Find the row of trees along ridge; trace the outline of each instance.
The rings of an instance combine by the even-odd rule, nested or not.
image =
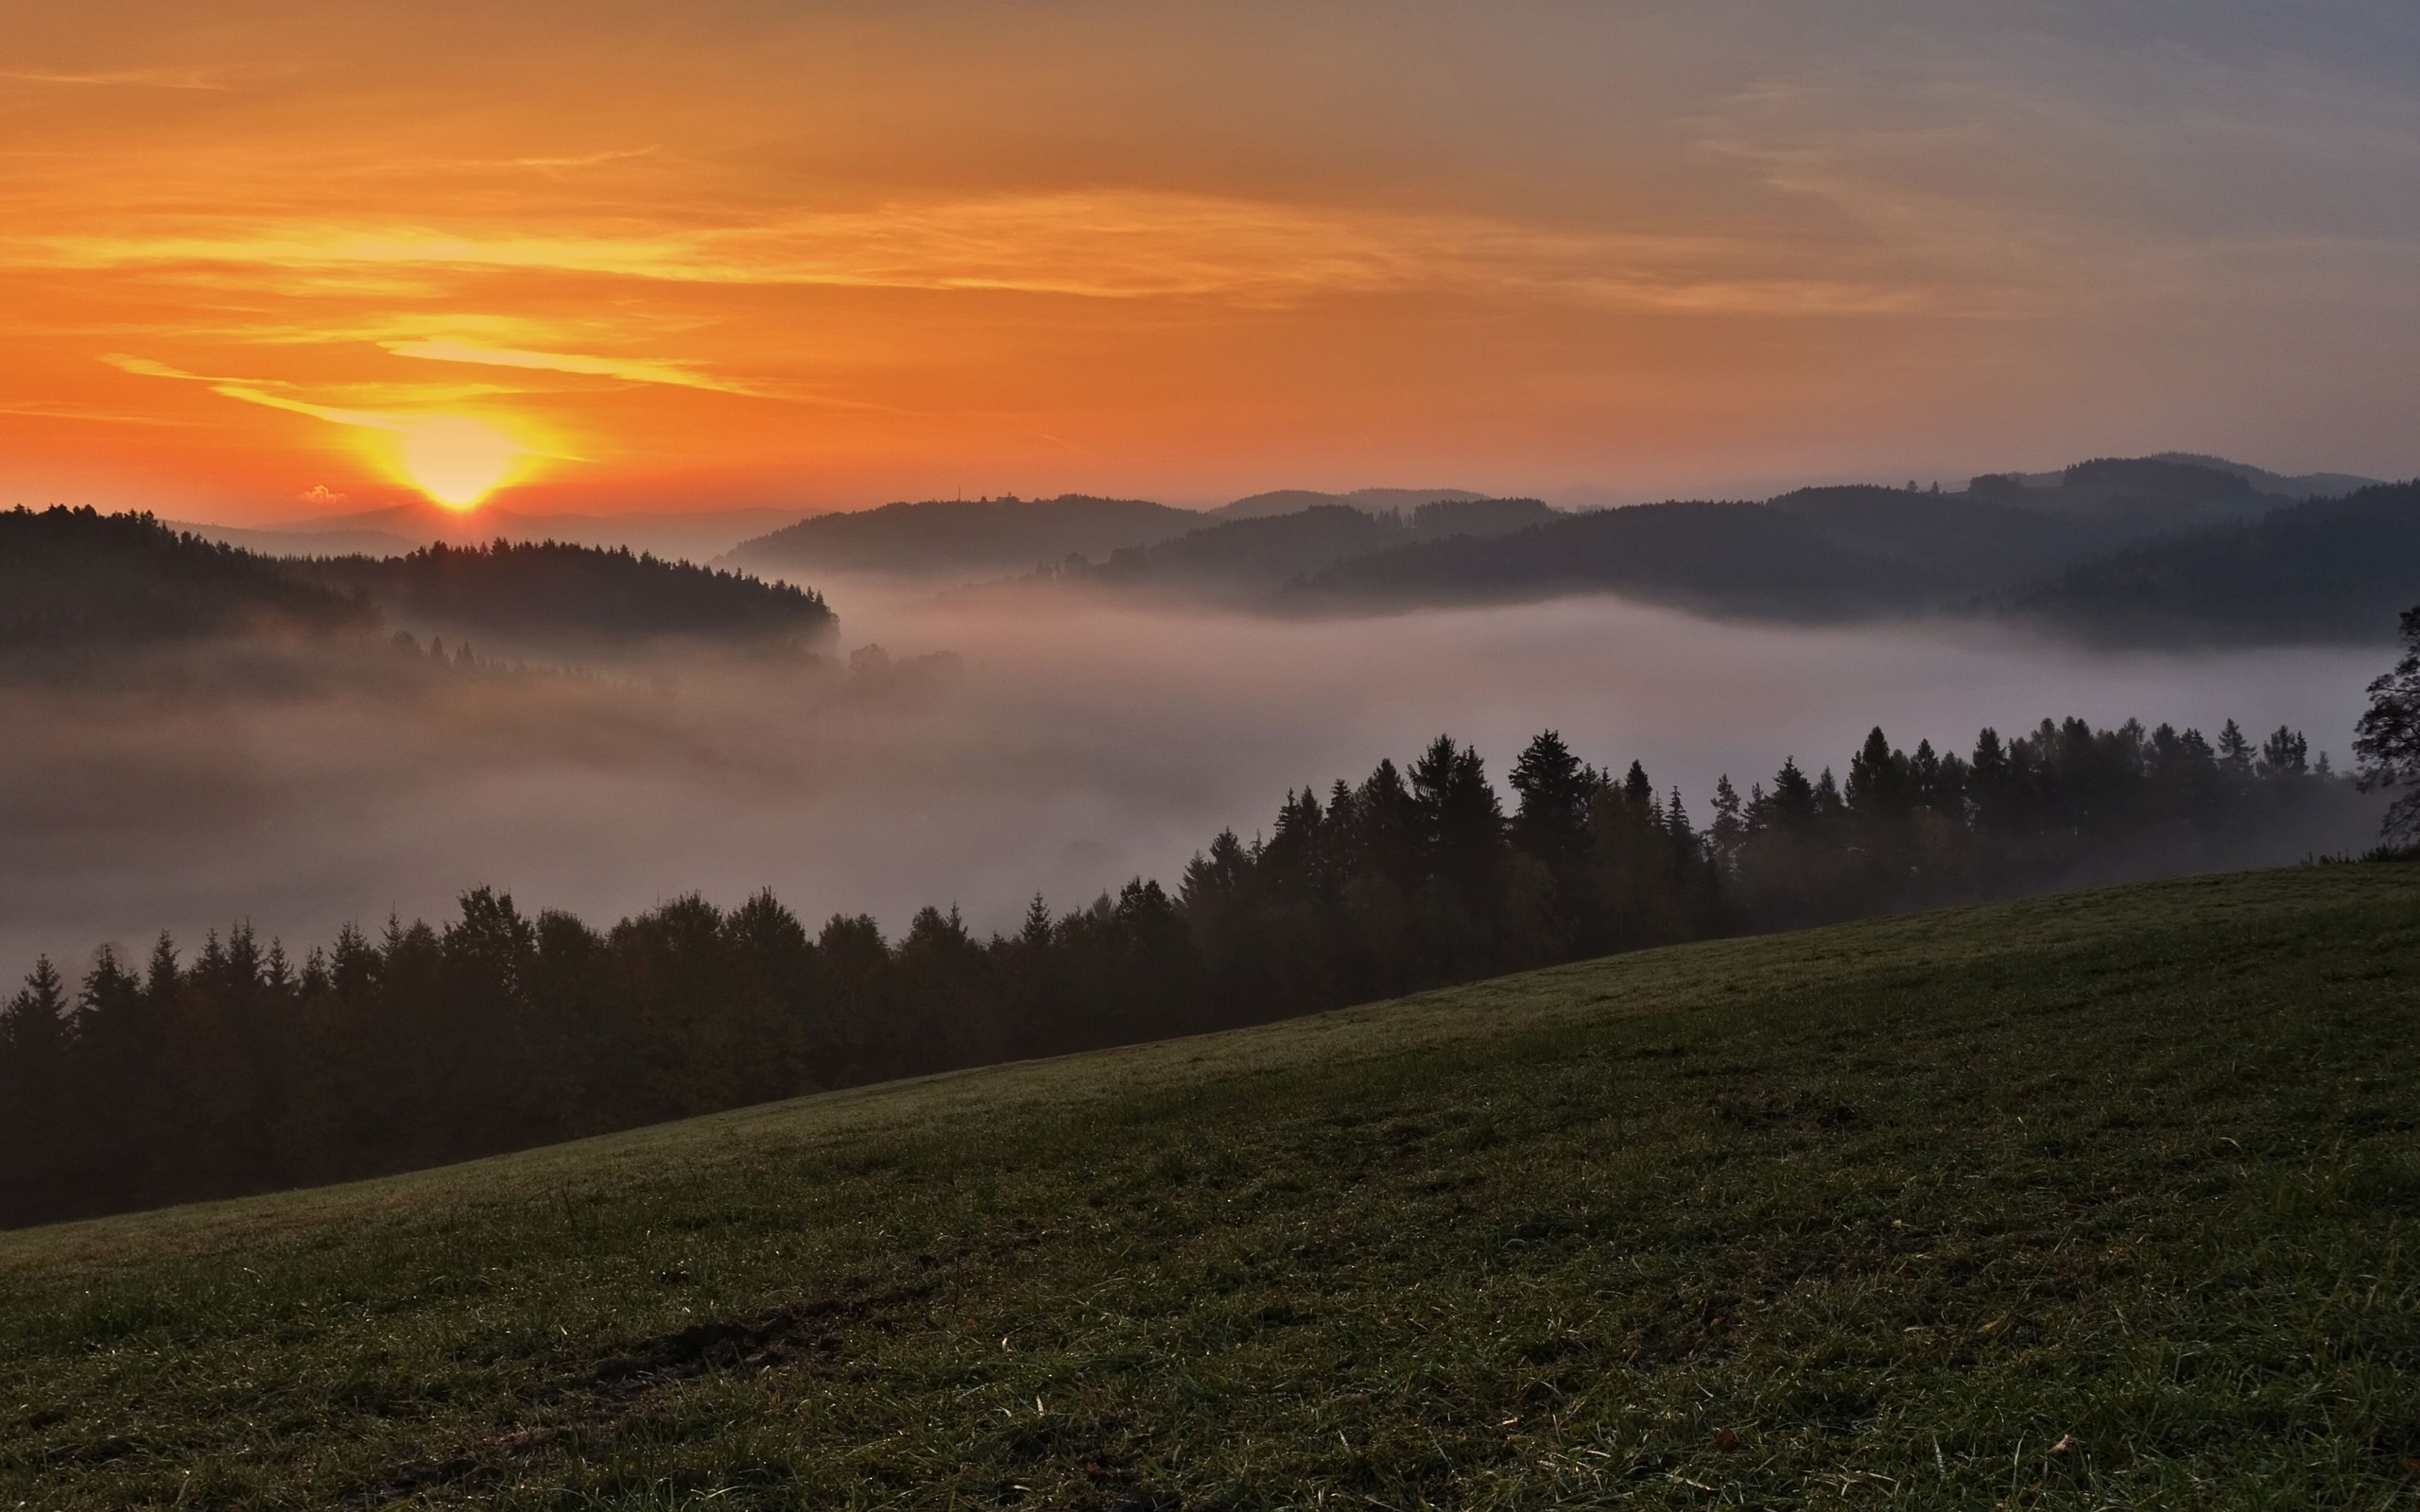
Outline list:
[[[0,1221],[16,1224],[406,1169],[848,1084],[1267,1021],[1527,967],[1660,944],[2140,874],[2228,865],[2253,835],[2298,832],[2360,799],[2287,729],[2255,748],[2231,721],[2214,745],[2193,730],[2093,728],[2075,718],[2006,740],[1986,729],[1966,756],[1894,748],[1877,729],[1849,762],[1844,782],[1789,763],[1742,796],[1724,779],[1703,828],[1634,762],[1617,777],[1581,761],[1552,730],[1532,739],[1510,767],[1511,812],[1474,748],[1441,736],[1405,768],[1384,760],[1362,782],[1288,794],[1265,836],[1219,835],[1186,868],[1175,895],[1139,878],[1088,907],[1055,915],[1038,897],[1016,933],[976,937],[956,914],[926,907],[894,941],[869,917],[834,916],[813,933],[768,892],[727,910],[688,896],[600,931],[562,911],[526,915],[510,898],[480,888],[441,926],[393,919],[372,934],[352,927],[299,961],[243,924],[205,938],[189,961],[165,935],[140,959],[103,949],[75,984],[43,959],[0,1017]]]

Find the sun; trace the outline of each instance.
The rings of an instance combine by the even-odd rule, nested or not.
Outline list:
[[[412,422],[402,431],[401,463],[414,485],[443,507],[467,512],[502,482],[526,449],[499,431],[478,421],[459,416],[443,416]]]

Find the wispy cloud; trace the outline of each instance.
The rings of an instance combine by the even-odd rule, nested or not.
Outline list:
[[[198,68],[156,68],[86,73],[32,69],[0,70],[0,79],[48,84],[129,87],[193,91],[219,91],[230,86],[220,78]]]
[[[105,354],[101,360],[133,374],[204,384],[222,397],[301,414],[340,425],[393,431],[408,429],[412,421],[406,416],[320,404],[274,390],[292,387],[280,381],[216,377],[192,372],[137,355],[114,353]]]
[[[664,385],[738,394],[757,394],[757,389],[699,371],[693,365],[676,361],[606,357],[511,349],[487,348],[456,339],[388,340],[380,344],[396,355],[430,360],[608,377],[636,383]]]
[[[562,169],[593,166],[651,155],[659,150],[656,146],[636,148],[602,150],[582,155],[567,156],[530,156],[502,160],[501,165],[520,168]]]
[[[131,414],[78,404],[30,400],[0,401],[0,414],[48,420],[167,427],[187,427],[198,423],[194,421],[153,415]]]
[[[149,235],[37,235],[0,239],[0,264],[57,267],[186,269],[216,280],[254,272],[321,277],[406,271],[539,272],[710,284],[827,286],[1053,295],[1091,299],[1206,299],[1274,306],[1318,297],[1435,289],[1499,292],[1651,310],[1868,313],[1940,304],[1945,290],[1843,264],[1828,269],[1806,245],[1779,249],[1741,235],[1574,228],[1470,215],[1310,206],[1179,194],[1104,191],[893,205],[698,230],[553,234],[275,220],[233,225],[198,221]],[[637,364],[620,376],[727,389],[674,364]],[[611,372],[520,352],[511,359],[446,357],[572,371]]]

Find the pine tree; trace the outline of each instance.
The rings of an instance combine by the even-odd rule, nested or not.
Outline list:
[[[1029,948],[1044,948],[1050,943],[1053,926],[1053,918],[1041,892],[1037,891],[1029,902],[1018,936],[1019,941]]]
[[[1686,813],[1680,788],[1676,785],[1669,790],[1668,799],[1662,816],[1664,828],[1677,847],[1687,852],[1694,852],[1699,845],[1699,838]]]
[[[1515,845],[1557,871],[1568,870],[1586,850],[1587,810],[1595,775],[1577,759],[1556,731],[1547,730],[1534,737],[1516,760],[1507,780],[1521,798],[1511,826]]]
[[[1719,869],[1726,875],[1735,870],[1739,851],[1749,833],[1741,800],[1726,773],[1718,778],[1712,806],[1713,817],[1709,826],[1708,838],[1713,858]]]
[[[46,955],[40,955],[23,988],[0,1011],[0,1046],[21,1071],[52,1071],[68,1039],[67,1004],[62,978]]]
[[[2223,726],[2217,747],[2220,763],[2231,774],[2248,776],[2252,772],[2254,760],[2251,745],[2235,720],[2230,717]]]
[[[2308,747],[2306,736],[2282,725],[2265,739],[2261,748],[2256,769],[2262,777],[2273,780],[2290,780],[2307,775]]]
[[[1859,751],[1851,758],[1845,794],[1846,806],[1866,816],[1893,817],[1904,815],[1914,803],[1914,784],[1908,756],[1891,747],[1882,730],[1877,726],[1872,730]]]
[[[1817,810],[1814,789],[1791,755],[1775,773],[1768,809],[1774,826],[1786,830],[1798,828],[1815,817]]]
[[[33,1128],[46,1128],[64,1091],[60,1085],[69,1039],[68,1007],[61,977],[46,955],[42,955],[26,980],[24,988],[0,1008],[0,1119],[23,1125],[17,1131],[19,1140],[35,1139]]]
[[[1495,869],[1505,844],[1505,826],[1499,799],[1485,776],[1483,765],[1476,750],[1441,734],[1410,770],[1410,785],[1422,822],[1428,869],[1457,890],[1465,908],[1481,908],[1492,902]]]

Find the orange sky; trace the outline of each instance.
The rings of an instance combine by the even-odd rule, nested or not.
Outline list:
[[[1929,6],[778,4],[234,4],[51,6],[0,32],[0,503],[78,502],[243,524],[370,507],[412,496],[406,454],[468,446],[521,510],[850,505],[936,493],[1108,491],[1204,503],[1269,487],[1448,484],[1582,501],[1831,476],[1933,476],[2177,446],[2269,465],[2410,473],[2420,266],[2420,138],[2411,24],[2395,7],[2344,6],[2328,27],[2284,28],[2256,7],[2143,8],[2167,21],[2119,26],[2089,8],[1981,6],[1951,26]]]

